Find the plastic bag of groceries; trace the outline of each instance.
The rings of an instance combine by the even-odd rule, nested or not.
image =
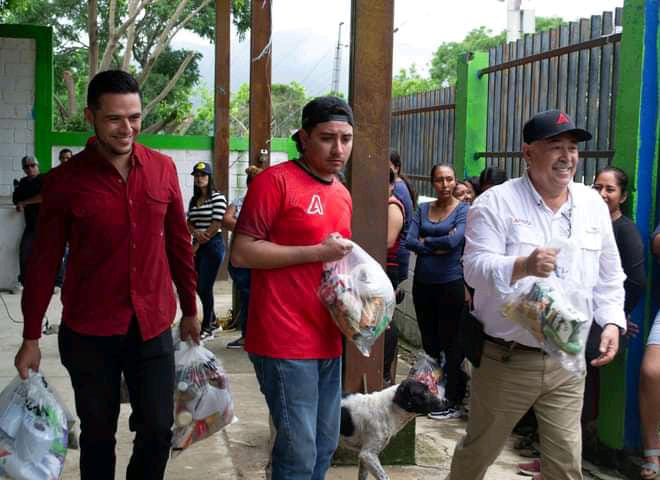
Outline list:
[[[442,399],[444,396],[444,387],[442,383],[444,378],[444,373],[440,363],[422,351],[418,351],[415,356],[415,362],[408,373],[408,377],[423,383],[428,386],[430,392]]]
[[[68,445],[68,431],[67,414],[63,406],[49,389],[42,374],[30,372],[29,379],[23,380],[17,376],[0,394],[0,477],[6,477],[16,480],[56,480],[61,476]]]
[[[212,352],[201,346],[188,341],[181,341],[176,344],[175,355],[175,396],[174,400],[175,410],[175,421],[172,442],[172,459],[191,445],[208,437],[237,420],[234,414],[233,400],[230,393],[228,379],[221,365]]]
[[[575,243],[567,240],[560,240],[552,242],[550,246],[558,249],[557,264],[555,272],[546,278],[534,277],[526,277],[515,285],[514,292],[508,295],[502,307],[502,315],[529,331],[547,353],[557,358],[564,368],[578,375],[582,375],[587,370],[584,352],[591,323],[591,317],[588,292],[576,280],[579,276],[569,274],[576,266],[577,255],[579,251]]]
[[[327,307],[340,330],[346,337],[353,341],[359,351],[365,356],[369,356],[372,345],[385,330],[392,320],[395,307],[395,295],[390,281],[380,264],[359,246],[347,239],[342,239],[351,243],[353,247],[350,253],[338,261],[324,263],[322,280],[318,295]]]

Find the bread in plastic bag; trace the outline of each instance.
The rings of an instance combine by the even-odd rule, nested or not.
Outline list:
[[[415,364],[409,369],[408,377],[420,382],[428,386],[430,392],[440,398],[444,398],[444,388],[442,384],[444,373],[440,363],[422,351],[418,351],[415,356]]]
[[[210,436],[236,420],[233,401],[229,388],[229,383],[225,372],[213,353],[202,346],[189,342],[180,341],[175,346],[175,396],[174,400],[175,410],[174,414],[175,422],[173,429],[172,448],[172,458],[174,458],[189,446]]]
[[[61,475],[68,447],[68,432],[67,415],[61,403],[50,390],[42,374],[30,372],[28,379],[24,380],[17,376],[0,394],[0,476],[16,480],[57,480]]]
[[[580,278],[569,273],[577,266],[576,260],[577,248],[574,242],[566,240],[554,241],[551,245],[559,250],[555,272],[547,278],[528,277],[516,283],[513,293],[507,296],[502,307],[503,316],[529,331],[547,353],[557,358],[565,369],[582,376],[586,370],[584,351],[591,323],[589,303],[590,294],[572,278]]]
[[[371,348],[376,340],[385,330],[392,320],[395,307],[395,295],[390,281],[380,264],[359,246],[350,240],[343,239],[352,244],[352,250],[340,260],[324,264],[322,281],[319,290],[319,296],[328,309],[335,322],[343,334],[354,343],[359,351],[365,356],[369,356]]]

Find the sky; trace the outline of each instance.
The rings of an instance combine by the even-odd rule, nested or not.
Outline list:
[[[350,37],[350,0],[272,0],[273,32],[273,58],[272,83],[288,83],[293,80],[303,84],[309,97],[321,95],[330,90],[337,46],[339,23],[344,22],[342,29],[342,44],[347,45]],[[419,72],[426,75],[433,53],[442,42],[461,41],[469,31],[483,25],[497,33],[507,28],[507,2],[498,0],[395,0],[393,67],[394,73],[415,63]],[[523,0],[522,9],[533,9],[537,16],[558,16],[569,21],[588,17],[623,6],[623,0]],[[204,56],[199,68],[206,85],[212,88],[214,67],[213,48],[209,42],[187,32],[181,32],[173,42],[175,47],[199,50]],[[242,83],[249,82],[249,55],[250,47],[249,33],[244,41],[239,43],[237,35],[233,35],[231,50],[231,90],[236,91]],[[344,46],[342,53],[340,90],[346,93],[348,89],[349,49]]]

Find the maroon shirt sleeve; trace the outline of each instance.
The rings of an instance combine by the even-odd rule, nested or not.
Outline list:
[[[235,231],[244,235],[261,240],[268,240],[270,229],[281,209],[284,198],[284,186],[280,176],[273,174],[273,169],[267,169],[252,180],[240,212]]]
[[[173,199],[169,204],[165,219],[166,251],[174,283],[177,289],[182,312],[184,316],[196,316],[196,280],[197,276],[194,268],[191,238],[186,223],[186,218],[176,168],[173,161],[168,157],[170,164],[169,181]]]
[[[38,220],[37,235],[30,254],[21,303],[24,320],[23,338],[31,340],[39,339],[41,335],[41,324],[54,291],[57,273],[65,248],[69,219],[66,195],[64,191],[58,191],[58,180],[60,172],[55,171],[45,177],[42,193],[42,203]]]

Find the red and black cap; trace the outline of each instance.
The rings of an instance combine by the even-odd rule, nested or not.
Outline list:
[[[309,130],[318,124],[330,121],[341,121],[349,123],[352,127],[354,124],[353,113],[351,108],[346,101],[338,97],[332,96],[318,97],[312,100],[305,105],[302,111],[302,118],[301,127],[307,130]],[[298,131],[292,135],[293,140],[297,140]]]
[[[569,116],[560,110],[546,110],[548,111],[539,112],[526,122],[523,128],[523,139],[525,143],[529,144],[535,141],[551,138],[566,133],[572,133],[578,142],[588,141],[592,138],[592,134],[582,128],[577,128]]]

